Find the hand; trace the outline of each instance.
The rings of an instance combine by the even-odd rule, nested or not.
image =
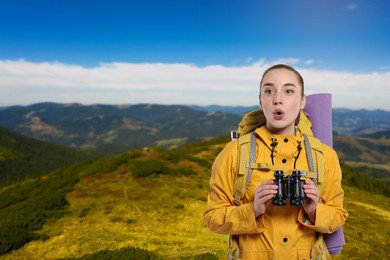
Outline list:
[[[274,194],[276,194],[278,186],[274,184],[274,180],[268,180],[259,185],[255,192],[254,199],[254,205],[255,217],[257,217],[263,214],[271,202]]]
[[[304,206],[304,210],[312,223],[315,223],[316,212],[316,208],[318,204],[319,198],[319,193],[318,189],[313,181],[309,180],[306,180],[304,185],[303,186],[304,191],[307,197],[307,198],[304,203],[303,208]]]

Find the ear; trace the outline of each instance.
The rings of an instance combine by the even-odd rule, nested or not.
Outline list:
[[[306,104],[306,98],[305,94],[302,98],[301,102],[301,106],[300,109],[303,110]]]

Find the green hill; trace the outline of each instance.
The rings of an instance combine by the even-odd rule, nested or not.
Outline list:
[[[146,148],[114,156],[105,157],[95,161],[74,165],[38,179],[4,188],[0,193],[0,259],[76,259],[83,256],[88,260],[103,255],[133,255],[134,250],[140,254],[152,253],[164,259],[213,259],[225,257],[229,237],[210,233],[201,221],[201,217],[205,209],[211,165],[213,160],[229,139],[219,138],[205,142],[182,146],[172,150],[166,150],[159,148]],[[335,259],[388,259],[387,240],[390,234],[390,202],[387,196],[375,194],[375,190],[364,191],[350,185],[360,183],[353,168],[347,167],[344,188],[346,193],[345,206],[351,215],[344,227],[345,236],[347,243],[342,253]]]
[[[390,186],[390,167],[389,163],[390,153],[390,138],[386,137],[375,138],[371,137],[371,138],[351,136],[347,136],[334,136],[334,148],[337,152],[340,159],[348,165],[358,169],[360,173],[375,179]]]
[[[0,187],[29,178],[31,178],[47,174],[58,168],[69,166],[73,163],[92,158],[97,158],[97,155],[92,153],[76,151],[77,150],[41,141],[20,135],[0,126]]]

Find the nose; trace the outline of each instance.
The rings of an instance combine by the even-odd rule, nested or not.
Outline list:
[[[277,105],[282,104],[282,100],[279,94],[276,93],[273,100],[273,105]]]

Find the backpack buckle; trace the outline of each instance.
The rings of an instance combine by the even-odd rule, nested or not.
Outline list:
[[[239,206],[241,203],[241,199],[239,195],[237,194],[235,194],[234,197],[234,205]]]
[[[237,130],[232,130],[231,133],[231,140],[235,140],[238,139],[239,135]]]

